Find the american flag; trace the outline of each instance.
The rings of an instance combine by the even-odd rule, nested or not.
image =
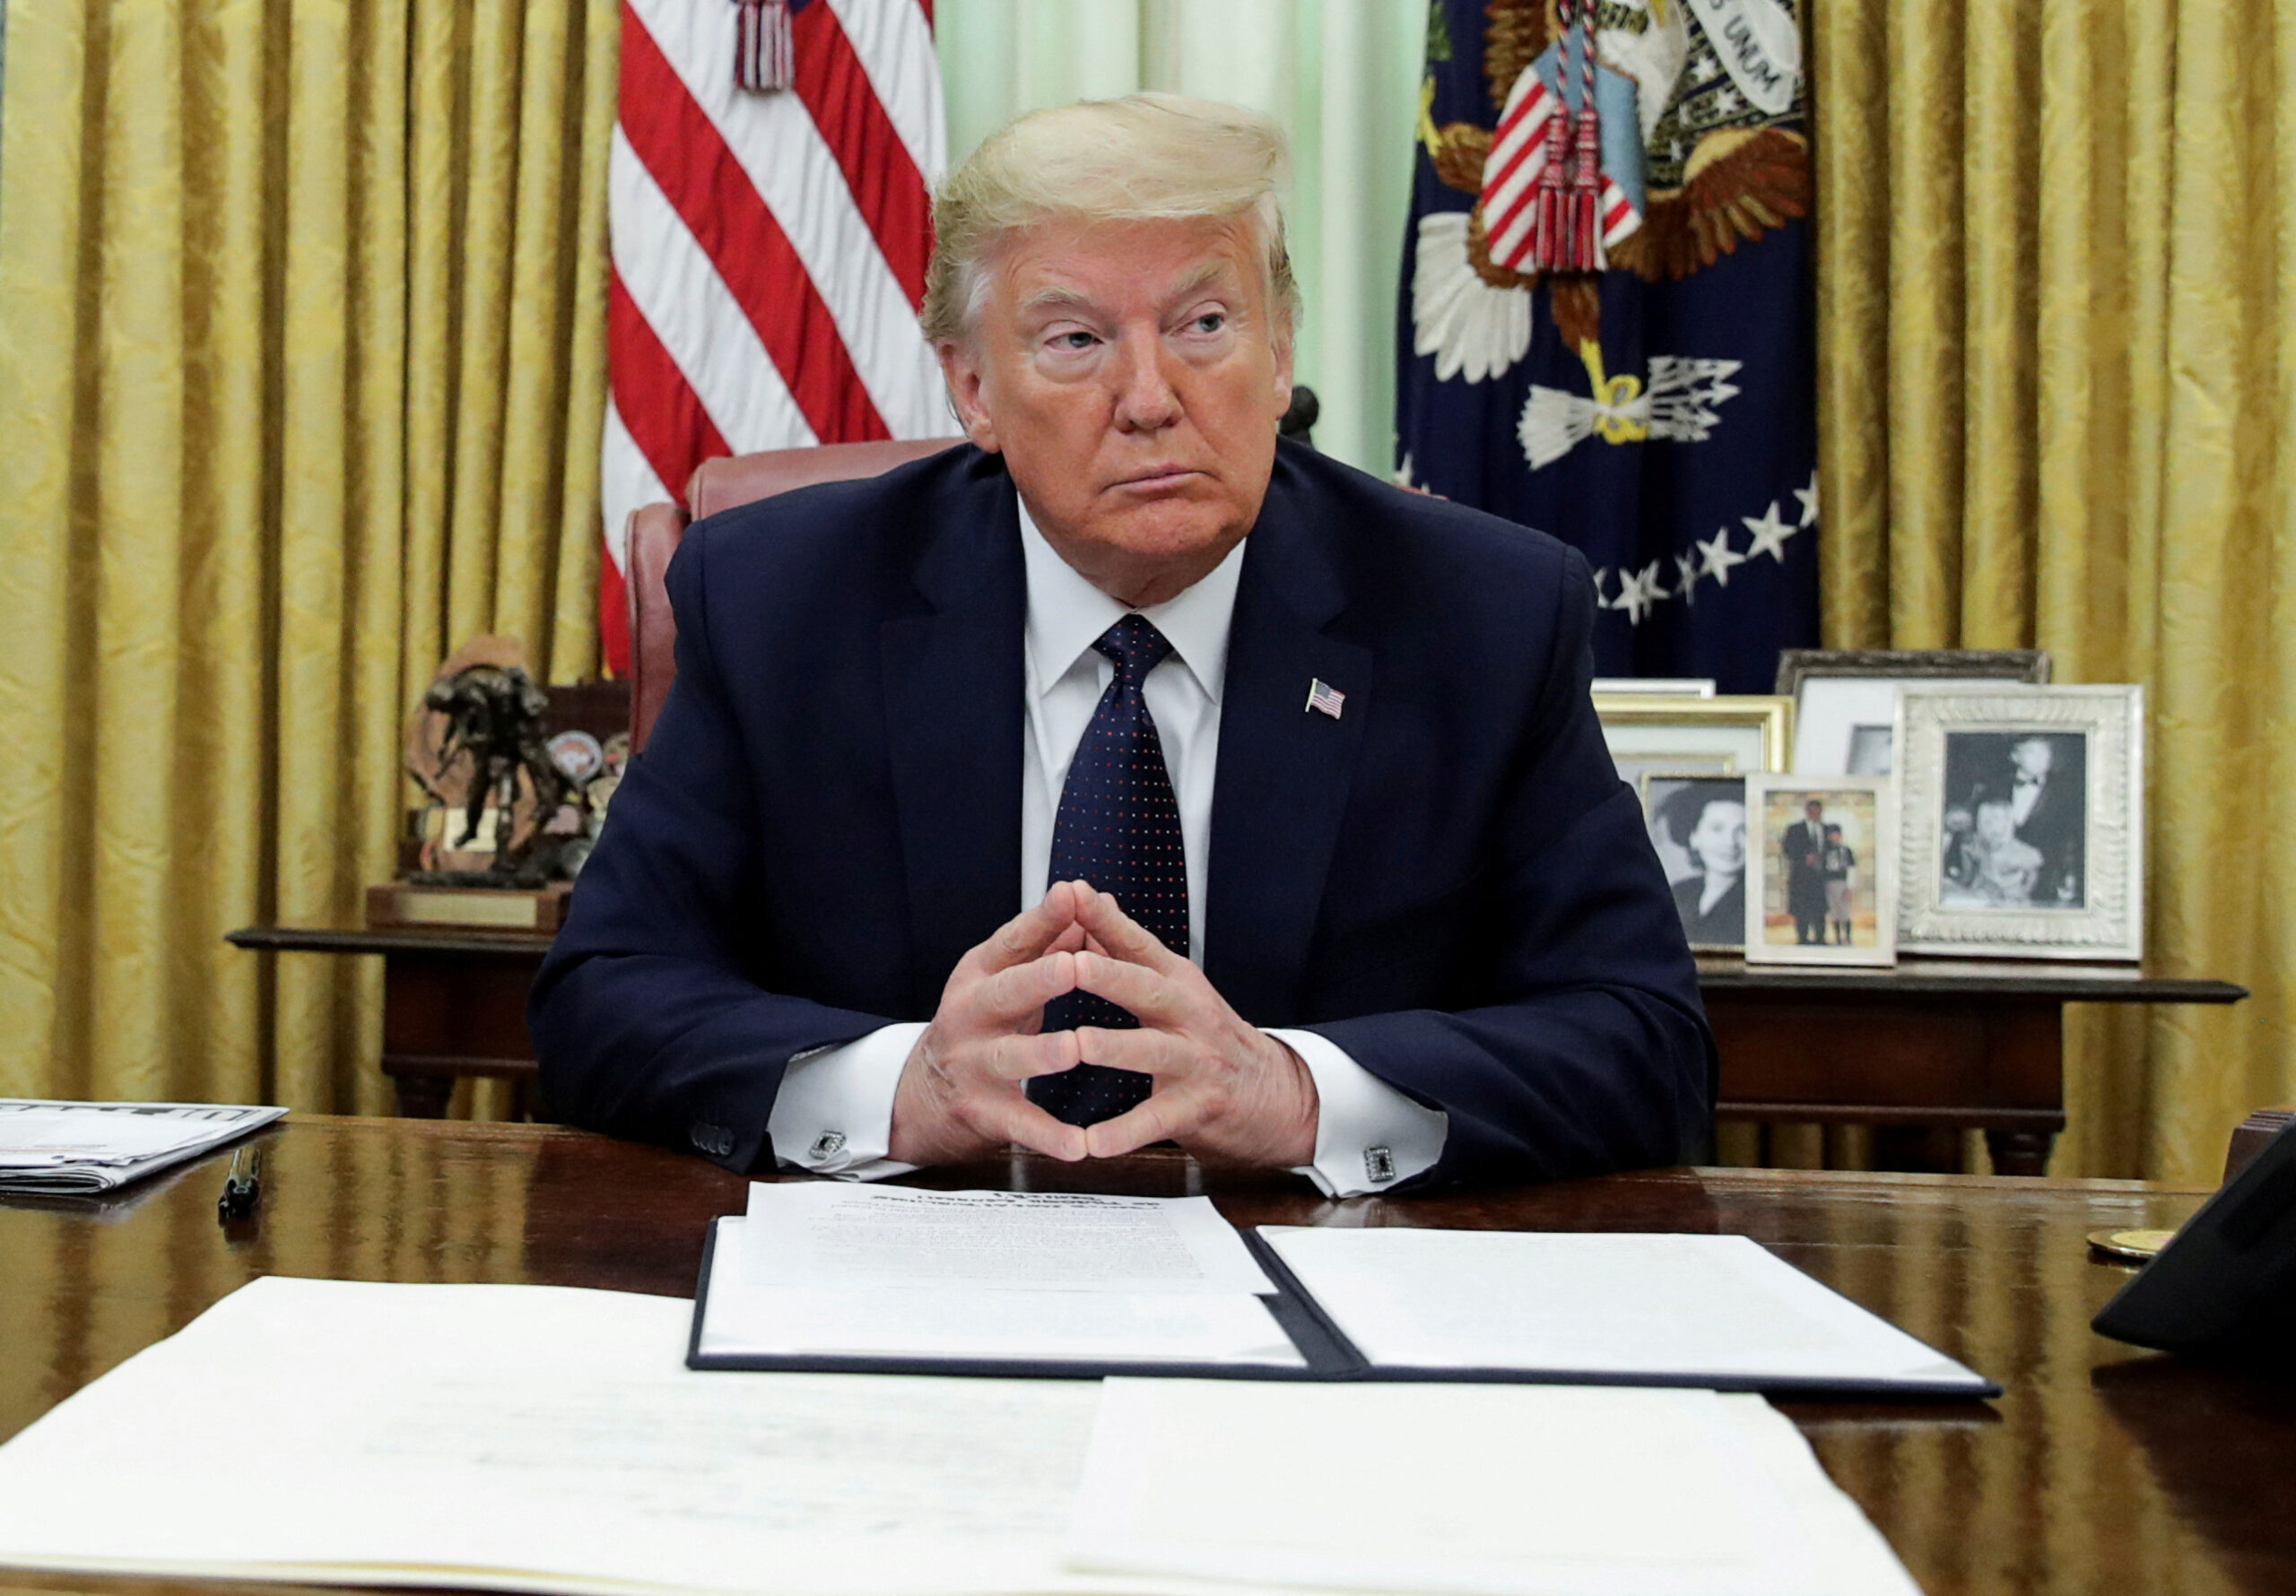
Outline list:
[[[1310,682],[1305,710],[1320,712],[1335,719],[1340,718],[1345,695],[1318,678]]]
[[[625,520],[641,504],[680,499],[691,469],[710,456],[824,443],[954,435],[935,362],[917,322],[931,244],[929,191],[944,167],[945,138],[930,0],[793,0],[787,88],[761,92],[736,87],[736,59],[747,7],[724,0],[623,0],[618,117],[610,158],[609,400],[603,438],[601,637],[609,670],[628,670]]]

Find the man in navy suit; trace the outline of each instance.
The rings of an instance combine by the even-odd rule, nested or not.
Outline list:
[[[1236,108],[1146,95],[1028,117],[984,144],[940,194],[925,322],[971,444],[866,481],[824,485],[726,513],[692,529],[670,572],[679,673],[645,753],[632,764],[534,994],[530,1018],[550,1103],[573,1123],[702,1151],[726,1164],[865,1175],[984,1155],[1013,1142],[1065,1160],[1111,1157],[1155,1141],[1300,1171],[1336,1195],[1447,1179],[1530,1179],[1685,1160],[1702,1147],[1711,1110],[1712,1049],[1678,919],[1633,795],[1616,777],[1588,698],[1593,590],[1578,556],[1539,533],[1391,487],[1275,438],[1289,396],[1295,297],[1273,195],[1283,150],[1272,124]]]

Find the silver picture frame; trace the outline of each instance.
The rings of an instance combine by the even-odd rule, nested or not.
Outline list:
[[[1895,734],[1900,795],[1900,947],[1919,953],[2097,961],[2141,961],[2144,939],[2144,695],[2139,685],[2049,686],[1972,690],[1941,683],[1907,686],[1900,693]]]

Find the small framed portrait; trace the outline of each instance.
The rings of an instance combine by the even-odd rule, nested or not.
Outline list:
[[[2138,959],[2143,953],[2143,690],[2136,686],[2036,687],[1970,692],[1930,683],[1900,695],[1897,738],[1903,754],[1900,941],[1918,951],[2089,959]]]
[[[1899,691],[1905,685],[1950,681],[1970,688],[1996,683],[2010,686],[2048,683],[2052,664],[2047,653],[2036,650],[1782,650],[1776,690],[1796,700],[1794,746],[1788,768],[1799,775],[1890,775],[1893,771],[1895,707]]]
[[[1737,951],[1744,947],[1745,932],[1744,889],[1748,833],[1744,776],[1693,770],[1645,771],[1639,784],[1650,838],[1665,871],[1688,941],[1694,950]]]
[[[1816,779],[1773,775],[1747,777],[1744,798],[1752,829],[1746,880],[1744,950],[1747,961],[1885,967],[1894,963],[1897,949],[1899,835],[1894,788],[1888,777],[1843,776]]]
[[[1644,775],[1668,771],[1735,774],[1782,770],[1792,744],[1792,700],[1777,696],[1718,696],[1710,698],[1645,693],[1597,693],[1593,698],[1605,740],[1622,779],[1639,791]]]

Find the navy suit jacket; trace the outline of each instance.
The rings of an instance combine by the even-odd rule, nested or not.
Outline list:
[[[1617,778],[1588,698],[1592,588],[1580,557],[1549,537],[1375,479],[1286,444],[1242,561],[1223,695],[1203,931],[1206,976],[1248,1021],[1320,1031],[1377,1076],[1450,1115],[1444,1156],[1425,1180],[1541,1178],[1686,1160],[1703,1148],[1711,1115],[1713,1052],[1682,928],[1633,794]],[[1001,460],[966,446],[866,481],[821,485],[724,513],[691,529],[667,575],[679,626],[676,680],[643,754],[632,761],[531,997],[530,1021],[549,1105],[570,1123],[706,1153],[733,1169],[772,1166],[766,1123],[789,1057],[932,1013],[958,958],[1020,910],[1024,582],[1015,492]],[[1346,695],[1338,718],[1304,708],[1313,679]]]

